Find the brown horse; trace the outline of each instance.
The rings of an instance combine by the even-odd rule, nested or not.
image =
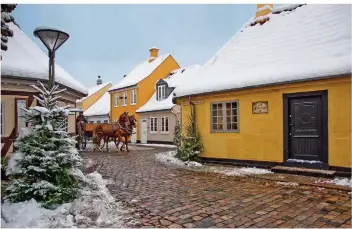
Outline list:
[[[117,148],[121,141],[122,136],[124,139],[123,143],[120,149],[120,151],[123,151],[123,146],[127,145],[126,146],[127,153],[128,151],[129,153],[128,145],[128,141],[129,137],[133,134],[133,128],[137,127],[136,126],[137,121],[134,115],[130,115],[129,117],[128,115],[129,122],[126,128],[120,128],[119,133],[117,138],[118,138]],[[116,142],[115,143],[116,145]]]
[[[109,124],[100,124],[100,126],[97,126],[96,131],[95,130],[96,134],[97,143],[100,145],[101,140],[104,140],[104,143],[101,149],[106,145],[107,152],[108,150],[108,143],[110,138],[113,138],[115,145],[117,149],[122,137],[126,138],[125,139],[125,143],[122,146],[120,150],[122,151],[122,147],[125,145],[128,152],[129,152],[127,144],[128,136],[132,134],[132,130],[136,125],[136,120],[134,116],[135,115],[128,116],[128,112],[124,112],[119,118],[117,123]],[[118,143],[116,143],[116,139],[118,139]]]

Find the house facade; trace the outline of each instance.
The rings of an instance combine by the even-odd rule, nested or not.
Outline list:
[[[77,106],[82,108],[85,117],[89,123],[109,123],[110,119],[110,97],[108,92],[109,88],[113,85],[109,82],[103,83],[102,79],[99,75],[96,82],[96,85],[88,89],[88,95],[85,97],[77,100]]]
[[[158,80],[167,77],[170,72],[179,68],[178,64],[170,54],[159,56],[158,53],[159,49],[154,47],[150,49],[150,58],[138,65],[117,84],[113,86],[109,89],[111,103],[110,108],[111,113],[110,118],[111,122],[116,121],[123,112],[127,112],[136,116],[137,122],[137,126],[131,138],[132,142],[140,142],[140,128],[141,122],[139,114],[135,112],[147,102],[154,92],[155,84]]]
[[[13,30],[14,36],[8,40],[8,50],[2,53],[1,80],[1,149],[2,158],[13,151],[13,143],[20,130],[28,125],[22,116],[23,112],[21,108],[26,108],[39,105],[34,97],[35,95],[38,96],[38,91],[34,89],[31,85],[39,85],[38,80],[47,86],[48,80],[48,56],[16,25],[10,22],[9,26]],[[66,91],[60,93],[59,106],[64,106],[69,105],[73,108],[76,108],[76,100],[87,95],[87,90],[82,84],[77,81],[56,63],[55,68],[55,83],[60,85],[60,89],[66,88]],[[67,120],[67,129],[68,133],[76,133],[75,119],[77,114],[75,112],[71,112]]]
[[[155,91],[152,97],[140,108],[136,111],[139,116],[141,121],[140,134],[141,138],[140,139],[141,143],[151,143],[172,144],[173,142],[176,123],[181,121],[181,107],[172,103],[172,95],[175,88],[185,80],[191,77],[200,69],[200,66],[196,65],[185,68],[181,68],[173,71],[164,79],[158,80],[155,86]]]
[[[190,114],[190,105],[196,108],[196,121],[200,131],[204,146],[204,150],[201,154],[204,160],[224,162],[271,165],[280,165],[350,171],[351,167],[351,28],[351,7],[344,5],[292,5],[274,9],[270,6],[260,5],[257,11],[269,11],[248,22],[204,65],[199,73],[191,79],[199,83],[195,85],[187,82],[175,90],[174,102],[181,105],[182,120]]]

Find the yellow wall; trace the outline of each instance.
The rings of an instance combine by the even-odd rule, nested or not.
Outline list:
[[[136,110],[142,106],[148,101],[155,91],[155,85],[158,80],[162,78],[166,78],[170,72],[176,69],[180,68],[180,67],[171,55],[163,61],[150,75],[138,83],[137,90],[135,86],[128,88],[111,92],[110,91],[111,99],[111,123],[118,119],[120,115],[124,112],[129,112],[129,114],[135,114],[137,121],[137,140],[140,140],[140,133],[139,129],[140,121],[140,115],[136,114]],[[120,98],[123,91],[127,91],[127,106],[122,106],[122,101],[119,97],[119,102],[118,107],[114,107],[114,94],[118,93]],[[137,93],[137,101],[135,105],[131,105],[130,98],[131,100],[131,90],[136,89]]]
[[[283,162],[283,94],[322,90],[328,90],[328,162],[330,166],[351,167],[351,77],[340,78],[310,82],[268,87],[257,89],[251,89],[199,96],[193,96],[192,101],[203,101],[203,104],[196,104],[197,123],[200,130],[204,145],[204,151],[200,156],[214,158],[223,158],[243,160],[252,160],[276,162]],[[210,133],[210,102],[227,101],[228,100],[239,100],[239,133]],[[252,102],[257,101],[268,101],[268,106],[269,110],[268,114],[252,114]],[[190,111],[190,107],[182,105],[182,123],[186,122]],[[179,99],[178,103],[186,101],[188,99]]]
[[[85,111],[90,107],[98,100],[102,97],[104,93],[108,91],[108,90],[112,85],[111,83],[107,84],[107,85],[96,92],[83,100],[83,101],[76,105],[79,107],[83,109],[83,111]]]

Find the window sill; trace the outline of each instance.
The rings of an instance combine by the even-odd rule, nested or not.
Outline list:
[[[115,108],[119,106],[114,106]]]
[[[133,103],[129,104],[132,105],[136,105],[136,103],[131,104]]]
[[[156,132],[154,131],[149,133],[152,134],[158,134],[157,130]]]
[[[122,105],[122,107],[126,107],[128,105]]]
[[[239,133],[239,130],[211,130],[210,133]]]
[[[169,135],[171,133],[167,132],[161,132],[161,134],[165,135]]]

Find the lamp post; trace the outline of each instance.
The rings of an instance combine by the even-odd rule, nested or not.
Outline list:
[[[41,40],[48,50],[49,62],[49,81],[48,85],[50,90],[54,86],[55,80],[55,65],[54,61],[55,57],[55,51],[69,38],[69,34],[63,31],[57,29],[46,27],[38,27],[34,30],[33,34]]]

